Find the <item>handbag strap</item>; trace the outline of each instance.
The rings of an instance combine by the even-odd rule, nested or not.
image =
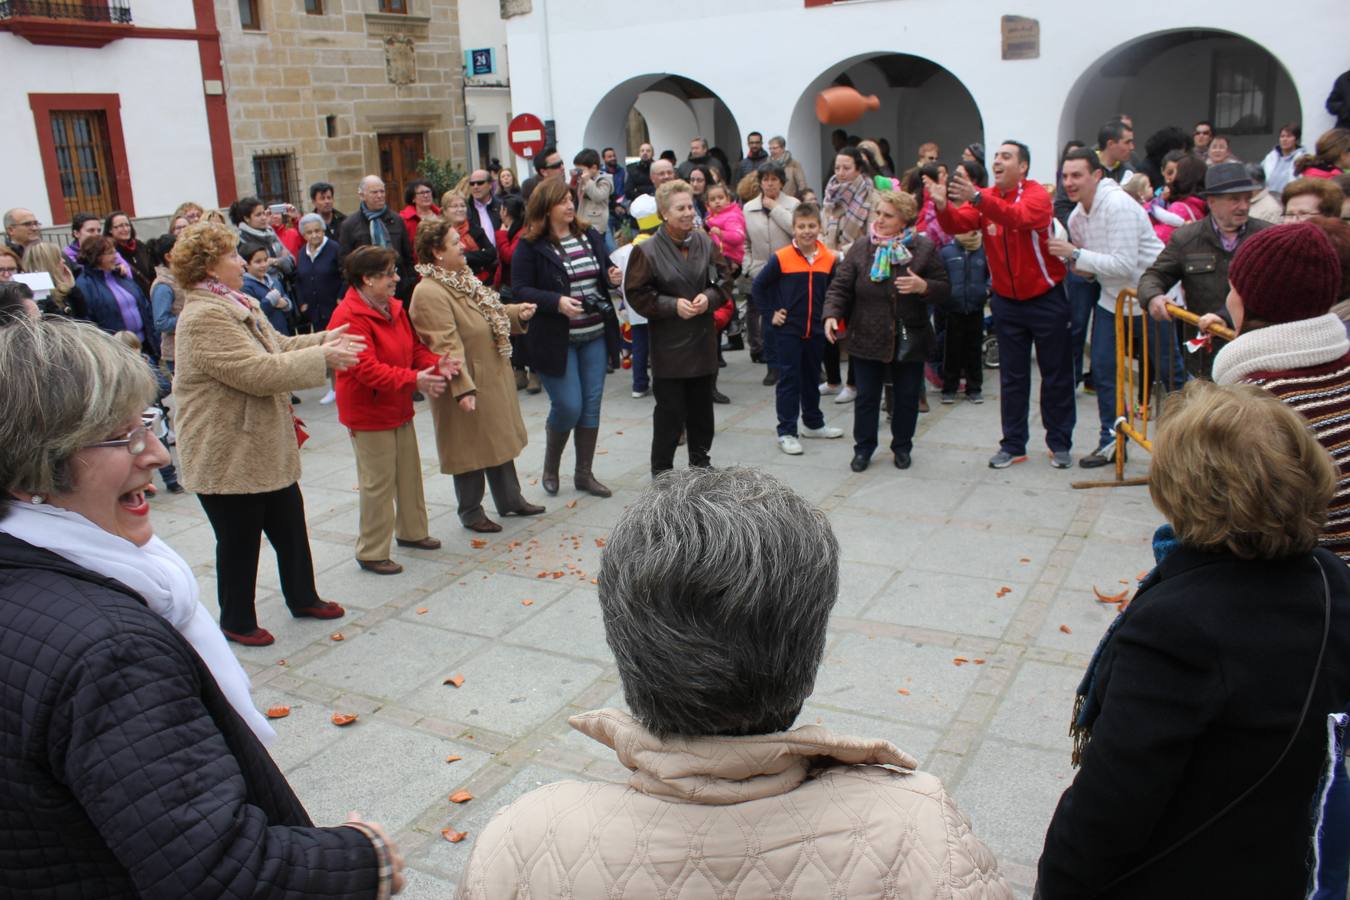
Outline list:
[[[1096,897],[1108,891],[1174,852],[1202,833],[1228,814],[1261,786],[1279,767],[1293,748],[1307,718],[1315,692],[1329,639],[1331,619],[1331,600],[1328,576],[1322,563],[1314,556],[1314,562],[1317,566],[1323,585],[1323,629],[1319,648],[1311,679],[1302,706],[1298,721],[1280,755],[1265,773],[1228,804],[1198,826],[1165,848],[1113,880],[1091,896]]]

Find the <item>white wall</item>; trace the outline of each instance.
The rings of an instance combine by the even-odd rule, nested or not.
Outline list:
[[[639,95],[634,105],[643,116],[648,126],[649,141],[658,155],[666,149],[672,149],[681,160],[687,155],[690,138],[701,133],[700,126],[694,111],[689,104],[673,95],[658,91],[646,91]],[[608,142],[616,147],[620,143]]]
[[[215,203],[216,189],[197,46],[195,41],[121,39],[99,49],[36,46],[10,33],[0,33],[0,68],[6,88],[0,95],[0,119],[7,123],[0,146],[0,164],[12,189],[22,193],[4,199],[3,206],[21,205],[32,209],[45,224],[53,222],[39,150],[35,120],[28,101],[28,93],[115,93],[121,96],[121,118],[137,218],[167,215],[183,201],[191,199],[208,206]],[[191,26],[191,11],[188,3],[148,2],[134,8],[136,24],[146,24],[152,14],[182,26],[181,18],[169,14],[179,6],[189,7],[187,25]]]
[[[461,48],[465,51],[476,48],[491,47],[495,52],[497,70],[493,75],[470,78],[466,92],[467,112],[474,138],[470,151],[475,166],[485,165],[489,160],[477,158],[477,133],[481,131],[497,131],[497,155],[505,167],[513,164],[512,154],[508,145],[507,126],[512,116],[510,87],[475,87],[475,85],[510,85],[510,70],[506,24],[500,17],[500,0],[459,0],[458,9]]]
[[[1052,178],[1058,149],[1061,117],[1077,76],[1117,47],[1137,37],[1166,29],[1219,28],[1259,41],[1285,65],[1301,98],[1305,134],[1314,136],[1332,123],[1321,104],[1335,77],[1346,68],[1344,36],[1350,28],[1350,9],[1343,0],[1307,0],[1299,10],[1299,21],[1320,23],[1318,28],[1274,28],[1269,6],[1254,3],[1191,5],[1177,3],[1138,5],[1106,27],[1085,27],[1082,6],[1063,0],[1024,0],[1014,12],[1040,20],[1042,56],[1037,60],[1001,61],[1000,8],[977,4],[963,13],[961,30],[936,40],[931,23],[951,21],[951,6],[943,0],[884,0],[807,9],[799,1],[749,0],[732,5],[720,0],[685,0],[679,20],[699,23],[703,34],[754,35],[734,52],[709,52],[705,43],[672,39],[667,17],[635,15],[627,0],[536,0],[533,13],[507,21],[508,39],[516,65],[513,75],[513,106],[556,118],[561,143],[577,147],[597,104],[611,87],[644,72],[674,72],[694,77],[719,96],[743,130],[788,131],[789,146],[811,176],[821,171],[818,123],[799,114],[804,93],[813,96],[823,71],[831,77],[860,58],[879,53],[912,53],[927,57],[945,68],[970,91],[982,116],[987,143],[1016,135],[1029,144],[1033,156],[1032,177]],[[586,56],[584,78],[575,77],[578,47],[641,48],[641,52],[605,52]],[[819,65],[803,64],[803,36],[829,36],[810,45]],[[902,144],[894,148],[897,163],[914,149]],[[542,62],[546,42],[550,64]]]

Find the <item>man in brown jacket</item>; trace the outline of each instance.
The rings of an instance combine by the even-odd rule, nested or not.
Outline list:
[[[1208,217],[1176,229],[1153,265],[1146,270],[1139,283],[1138,294],[1141,302],[1146,302],[1153,319],[1166,322],[1170,317],[1165,308],[1168,292],[1179,283],[1184,293],[1184,307],[1199,315],[1210,313],[1225,315],[1225,301],[1229,291],[1228,264],[1244,239],[1272,224],[1249,216],[1251,200],[1256,188],[1241,163],[1224,163],[1211,167],[1206,174],[1205,195],[1211,212]],[[1214,355],[1226,342],[1211,337],[1212,348],[1182,353],[1186,369],[1193,376],[1210,377]],[[1194,327],[1178,322],[1182,342],[1189,341],[1199,334]]]
[[[654,413],[651,461],[653,476],[672,468],[681,431],[686,432],[690,467],[711,467],[710,454],[714,431],[713,396],[718,369],[717,315],[729,316],[731,273],[725,259],[705,231],[695,228],[692,188],[685,181],[675,180],[661,184],[656,193],[658,211],[665,223],[649,240],[634,246],[625,275],[625,300],[649,321],[650,356],[656,405]]]

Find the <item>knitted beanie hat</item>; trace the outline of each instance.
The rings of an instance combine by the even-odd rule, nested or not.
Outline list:
[[[1314,224],[1304,222],[1267,228],[1246,239],[1239,248],[1229,265],[1228,279],[1242,299],[1244,318],[1278,324],[1314,318],[1326,314],[1339,295],[1341,268],[1337,253],[1325,233]]]

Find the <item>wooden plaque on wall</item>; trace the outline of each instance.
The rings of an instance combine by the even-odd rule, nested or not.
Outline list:
[[[1039,20],[1032,18],[1009,15],[1004,15],[1001,20],[1002,60],[1020,60],[1035,59],[1039,57]]]

